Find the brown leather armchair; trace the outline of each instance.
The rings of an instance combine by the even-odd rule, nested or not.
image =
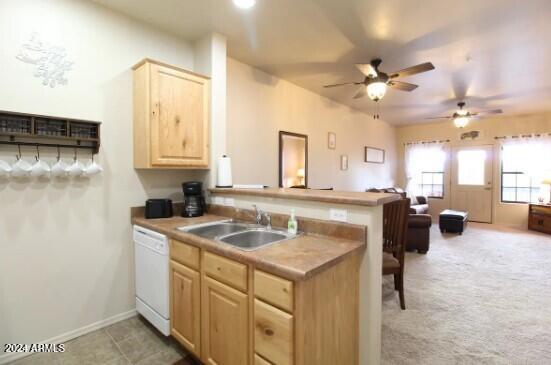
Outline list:
[[[410,213],[408,223],[408,229],[406,247],[406,251],[412,251],[417,250],[420,254],[425,254],[428,252],[430,244],[430,230],[432,223],[432,219],[430,215],[426,214],[412,214]]]

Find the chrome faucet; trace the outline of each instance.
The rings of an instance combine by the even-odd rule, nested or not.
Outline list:
[[[268,213],[263,211],[255,204],[254,203],[253,207],[255,211],[255,217],[256,223],[257,225],[261,225],[263,216],[266,219],[267,223],[266,227],[269,231],[270,230],[272,229],[271,220],[271,215]]]
[[[267,230],[271,230],[272,229],[271,220],[271,215],[269,213],[265,212],[264,215],[265,219],[266,217],[267,224],[266,226]]]
[[[253,204],[253,207],[255,211],[255,216],[256,224],[259,225],[261,224],[262,219],[264,212],[255,204]]]

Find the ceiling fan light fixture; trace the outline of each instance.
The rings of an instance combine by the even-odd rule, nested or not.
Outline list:
[[[257,0],[233,0],[234,5],[242,9],[247,9],[251,8],[255,5],[256,1]]]
[[[469,118],[465,116],[459,116],[455,118],[454,119],[454,125],[458,128],[463,128],[467,126],[469,122]]]
[[[380,100],[385,96],[387,87],[386,83],[381,81],[374,81],[376,82],[369,83],[367,86],[367,93],[369,98],[375,102]]]

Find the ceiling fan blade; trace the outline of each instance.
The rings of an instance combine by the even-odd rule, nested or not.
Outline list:
[[[367,95],[366,87],[364,86],[362,86],[354,96],[354,97],[352,98],[357,99],[361,98]]]
[[[492,110],[480,111],[476,113],[475,113],[470,114],[474,116],[477,115],[481,115],[496,114],[500,114],[504,112],[500,109],[494,109],[496,110]]]
[[[391,79],[393,78],[409,76],[420,73],[429,71],[435,69],[434,65],[430,62],[426,62],[415,66],[409,67],[394,73],[389,74]]]
[[[409,91],[412,91],[418,87],[419,86],[414,84],[398,81],[390,81],[388,84],[389,86],[399,90],[411,92]]]
[[[377,73],[373,66],[370,64],[360,64],[358,63],[354,65],[366,76],[371,77],[373,77],[372,78],[377,76]]]
[[[346,83],[334,84],[326,85],[322,86],[325,88],[329,88],[341,86],[350,85],[357,85],[364,84],[361,82],[350,82]]]
[[[453,116],[441,116],[439,117],[431,117],[425,118],[426,120],[439,119],[453,119]]]

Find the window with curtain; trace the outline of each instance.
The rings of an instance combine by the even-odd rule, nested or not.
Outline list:
[[[406,165],[407,191],[410,197],[423,196],[434,198],[442,198],[444,195],[444,171],[446,156],[443,143],[418,143],[412,144],[406,146]]]
[[[512,138],[507,140],[502,143],[501,165],[501,201],[507,203],[537,203],[540,197],[544,197],[548,194],[544,193],[545,188],[542,184],[544,177],[551,172],[551,162],[548,156],[551,156],[551,138],[544,136],[524,138]]]

